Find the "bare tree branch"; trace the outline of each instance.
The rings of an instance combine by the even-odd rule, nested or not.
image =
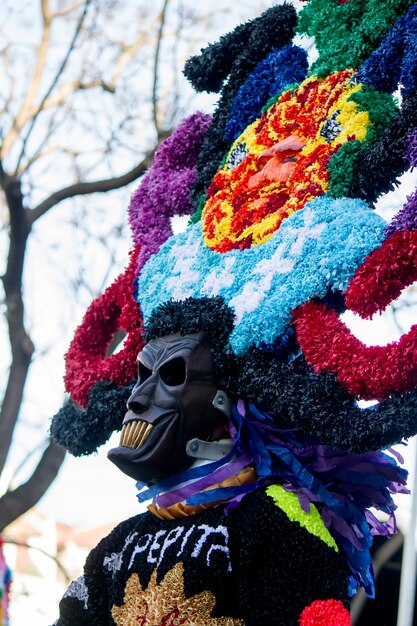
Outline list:
[[[126,44],[125,42],[119,42],[121,49],[121,53],[111,73],[109,84],[115,88],[117,80],[123,72],[130,61],[138,51],[145,43],[145,34],[150,30],[153,25],[154,21],[151,21],[146,30],[142,28],[138,36],[134,42],[130,44]]]
[[[43,17],[45,22],[50,21],[52,17],[52,14],[50,10],[49,4],[49,0],[41,0],[41,8]]]
[[[115,87],[110,83],[108,83],[101,79],[97,79],[85,82],[81,79],[77,79],[63,85],[55,92],[53,96],[50,96],[44,100],[37,106],[33,107],[30,111],[28,117],[36,118],[41,111],[54,106],[59,106],[66,102],[69,96],[78,90],[82,91],[93,89],[98,87],[110,93],[114,93]]]
[[[54,110],[45,125],[44,136],[32,154],[19,169],[17,176],[21,179],[24,173],[28,171],[33,164],[40,160],[42,156],[44,156],[53,150],[53,146],[49,146],[47,145],[54,133],[60,125],[56,120],[58,116],[58,110]],[[61,152],[71,153],[74,158],[76,156],[74,152],[64,146],[60,148]]]
[[[160,142],[169,134],[164,128],[171,118],[172,95],[162,107],[163,94],[157,81],[166,49],[162,38],[170,40],[180,35],[169,27],[169,0],[160,0],[159,16],[144,3],[131,9],[130,16],[141,14],[140,32],[129,26],[129,44],[124,43],[125,30],[121,22],[116,25],[116,42],[113,30],[105,33],[112,1],[70,0],[66,3],[38,0],[35,6],[41,6],[42,21],[38,27],[36,17],[33,26],[39,29],[36,47],[23,35],[0,50],[9,79],[0,106],[6,105],[0,124],[0,195],[10,218],[0,226],[9,240],[4,276],[0,278],[4,287],[4,300],[11,351],[11,364],[0,414],[0,474],[11,449],[34,349],[28,328],[37,325],[36,317],[26,323],[23,293],[23,275],[27,246],[34,222],[63,200],[98,192],[104,192],[124,187],[145,173]],[[52,444],[43,452],[35,447],[28,456],[33,464],[42,456],[33,474],[24,485],[8,491],[0,501],[0,527],[15,518],[38,500],[55,477],[64,454]],[[70,37],[60,42],[65,15],[73,14]],[[107,92],[100,102],[84,96],[83,91],[95,89]],[[112,261],[105,234],[95,233],[95,240],[103,245],[108,258]],[[130,163],[123,174],[113,170],[115,164],[128,158]],[[110,347],[112,351],[123,338],[119,333]],[[84,213],[87,231],[91,227],[87,208]],[[58,57],[56,50],[61,50],[57,66],[48,64]],[[177,69],[175,60],[169,56],[173,73]],[[119,81],[123,81],[123,90],[115,90]],[[29,68],[30,74],[25,77],[24,64]],[[139,121],[142,125],[139,133],[135,132]],[[98,170],[102,178],[96,181]]]
[[[153,76],[152,99],[153,119],[155,128],[159,137],[161,131],[158,118],[157,88],[159,63],[160,51],[162,40],[165,21],[169,0],[164,0],[163,7],[161,13],[158,33],[157,42],[155,50]]]
[[[71,581],[71,577],[66,569],[61,562],[59,558],[36,546],[31,545],[26,542],[13,539],[13,538],[7,536],[3,538],[5,543],[18,546],[25,547],[31,550],[34,550],[40,553],[53,560],[63,575],[65,583],[68,585]]]
[[[6,492],[13,490],[13,485],[18,475],[26,465],[36,455],[41,452],[41,451],[45,446],[45,441],[39,442],[39,444],[35,446],[23,457],[21,461],[14,470],[12,476],[11,476],[6,489]]]
[[[4,87],[4,81],[3,85],[1,97],[4,98],[4,102],[0,111],[0,115],[4,116],[8,111],[12,102],[13,102],[15,87],[15,78],[11,70],[9,56],[8,58],[7,50],[2,50],[0,53],[0,57],[4,66],[4,69],[7,75],[7,78],[10,82],[10,89],[7,95],[6,95]]]
[[[51,441],[45,450],[35,470],[29,480],[12,491],[7,492],[4,496],[0,498],[0,532],[15,519],[26,512],[38,502],[57,475],[65,456],[65,449],[54,442]]]
[[[23,127],[28,120],[28,111],[32,104],[38,90],[45,67],[50,40],[52,23],[48,5],[48,0],[42,0],[43,30],[40,43],[38,50],[36,63],[31,83],[27,91],[22,104],[13,122],[10,132],[5,136],[2,148],[2,155],[4,159],[7,155]]]
[[[52,18],[56,18],[65,17],[79,8],[83,5],[83,2],[78,2],[58,10],[54,11],[51,15]]]
[[[106,356],[108,356],[112,355],[125,338],[126,337],[126,333],[123,329],[119,329],[114,335],[108,347],[106,354]]]
[[[65,56],[56,74],[44,96],[38,108],[38,110],[31,119],[29,127],[23,140],[20,154],[17,161],[15,172],[17,173],[19,169],[20,163],[25,154],[26,146],[40,112],[42,111],[45,103],[50,96],[52,92],[63,72],[74,49],[77,40],[80,34],[91,0],[85,0],[84,9],[78,21],[76,29]],[[47,0],[43,0],[43,4],[47,5]],[[49,23],[51,19],[49,14]]]
[[[39,161],[44,157],[49,155],[53,153],[63,153],[67,154],[71,157],[76,157],[78,153],[65,146],[51,145],[45,146],[47,139],[46,137],[43,143],[39,146],[37,150],[19,171],[19,176],[20,176],[35,163]]]
[[[31,226],[27,216],[28,212],[23,208],[23,198],[20,181],[7,175],[0,163],[0,184],[5,193],[10,216],[10,240],[6,271],[2,279],[4,288],[7,313],[6,313],[12,356],[12,362],[9,373],[3,402],[0,411],[0,474],[4,467],[18,416],[23,396],[23,392],[30,363],[34,350],[33,344],[25,328],[24,321],[24,306],[22,294],[22,277],[27,241]]]
[[[32,224],[58,203],[66,199],[81,195],[85,195],[98,192],[105,192],[123,187],[132,182],[144,174],[150,165],[156,148],[148,153],[142,161],[127,172],[121,176],[105,179],[88,182],[84,182],[76,183],[53,193],[30,212],[30,220]]]
[[[398,312],[402,307],[392,304],[391,307],[392,315],[392,319],[394,323],[394,324],[401,335],[405,334],[405,330],[398,320]]]

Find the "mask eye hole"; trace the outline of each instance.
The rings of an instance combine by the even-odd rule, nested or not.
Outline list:
[[[142,383],[151,376],[152,372],[149,368],[147,368],[140,360],[138,363],[138,383]]]
[[[171,360],[166,363],[160,367],[159,372],[160,377],[164,383],[168,386],[176,386],[180,385],[184,383],[186,379],[186,364],[184,359],[180,357]]]

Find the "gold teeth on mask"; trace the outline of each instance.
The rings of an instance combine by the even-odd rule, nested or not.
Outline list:
[[[126,447],[133,449],[138,449],[144,444],[150,435],[153,428],[152,425],[142,420],[132,420],[124,424],[121,432],[120,445]]]

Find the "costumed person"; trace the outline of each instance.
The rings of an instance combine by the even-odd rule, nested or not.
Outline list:
[[[5,560],[3,549],[4,541],[0,536],[0,626],[9,626],[9,614],[8,610],[9,604],[9,595],[11,583],[11,572]]]
[[[134,242],[127,269],[89,308],[66,356],[66,386],[73,400],[52,420],[51,435],[75,455],[90,454],[116,430],[121,430],[120,446],[109,452],[110,461],[138,483],[140,501],[148,501],[148,511],[122,523],[90,553],[82,576],[70,586],[61,602],[58,626],[150,625],[249,626],[348,626],[350,598],[362,586],[370,597],[375,595],[370,549],[373,535],[390,536],[395,530],[393,493],[405,490],[406,475],[389,447],[417,432],[417,325],[390,346],[367,347],[355,338],[339,316],[348,309],[367,319],[383,309],[417,278],[417,197],[414,193],[389,225],[372,210],[376,198],[392,189],[399,175],[417,164],[416,48],[417,6],[407,0],[309,0],[298,16],[293,6],[284,2],[219,39],[187,62],[184,72],[196,90],[220,93],[213,118],[199,112],[184,120],[157,152],[152,166],[132,198],[128,213]],[[319,56],[310,68],[305,51],[291,42],[296,32],[314,36]],[[128,333],[122,351],[106,358],[106,349],[119,327]],[[173,236],[170,217],[191,214],[187,230]],[[371,408],[360,408],[358,400],[377,400]],[[401,105],[392,94],[400,89]]]

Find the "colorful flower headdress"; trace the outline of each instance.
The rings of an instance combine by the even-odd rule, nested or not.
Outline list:
[[[184,72],[197,90],[220,92],[219,103],[212,118],[199,112],[184,121],[158,151],[152,166],[132,198],[129,213],[134,245],[127,270],[89,308],[67,354],[66,383],[72,401],[53,418],[51,430],[54,437],[74,454],[90,454],[121,426],[127,398],[136,379],[136,357],[146,337],[205,329],[212,339],[217,375],[232,396],[249,397],[323,441],[356,452],[379,449],[416,431],[417,331],[414,327],[399,342],[383,347],[366,347],[354,337],[339,318],[347,308],[366,318],[382,310],[417,278],[417,196],[413,195],[390,225],[372,211],[372,202],[393,188],[398,176],[417,163],[417,52],[416,48],[417,8],[410,0],[310,0],[298,16],[288,3],[272,8],[259,18],[241,26],[188,61]],[[291,43],[298,26],[299,32],[315,37],[319,58],[309,69],[305,51]],[[107,347],[119,327],[128,333],[119,353],[106,357]],[[174,215],[191,215],[187,231],[173,236],[169,219]],[[357,398],[380,400],[373,410],[358,409]],[[399,89],[401,105],[392,94]]]

